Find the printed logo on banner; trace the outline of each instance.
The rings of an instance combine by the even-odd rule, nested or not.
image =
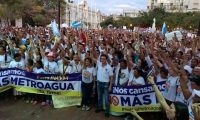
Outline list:
[[[112,96],[111,100],[111,104],[115,105],[113,106],[118,106],[119,105],[119,101],[118,97],[114,96]]]

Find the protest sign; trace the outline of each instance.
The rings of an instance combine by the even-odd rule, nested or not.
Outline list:
[[[179,41],[182,39],[182,33],[179,31],[172,31],[174,32],[166,33],[165,36],[167,40],[172,40],[174,36],[175,32],[176,34],[176,36]]]
[[[72,96],[52,96],[53,102],[54,104],[54,108],[60,108],[72,106],[81,105],[82,97]]]
[[[152,86],[150,85],[144,85],[138,88],[131,86],[127,86],[123,88],[119,86],[113,86],[113,88],[112,92],[109,97],[110,97],[110,110],[116,112],[129,112],[133,109],[134,109],[138,112],[152,112],[161,111],[161,107],[157,99],[156,100],[156,96]],[[165,88],[165,82],[158,82],[157,85],[160,91],[163,92]]]
[[[10,69],[6,69],[0,70],[0,92],[2,92],[11,87],[14,87],[17,91],[24,92],[41,94],[54,95],[73,96],[81,96],[81,75],[80,73],[74,74],[70,74],[65,76],[50,74],[36,74],[25,71],[20,69],[14,68],[8,68]]]

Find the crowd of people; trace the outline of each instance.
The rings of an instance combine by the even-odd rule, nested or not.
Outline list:
[[[61,28],[60,32],[61,36],[58,41],[53,34],[51,28],[43,27],[33,27],[27,26],[23,28],[17,28],[9,27],[0,29],[0,69],[11,68],[18,68],[38,74],[54,74],[65,75],[75,73],[82,73],[82,82],[81,86],[83,99],[82,100],[82,110],[90,110],[91,99],[90,99],[92,92],[96,90],[96,95],[98,104],[98,108],[94,111],[97,113],[103,110],[102,103],[103,99],[102,95],[104,95],[105,103],[105,117],[108,118],[110,111],[109,94],[112,90],[112,85],[118,85],[122,87],[127,86],[139,87],[148,84],[152,85],[158,100],[163,108],[166,112],[166,118],[174,120],[200,120],[200,37],[188,37],[186,32],[182,33],[182,40],[177,39],[176,33],[171,41],[167,40],[160,32],[154,33],[148,33],[142,34],[140,31],[132,32],[120,29],[100,29],[87,29]],[[39,101],[37,94],[19,92],[13,89],[13,94],[15,99],[25,99],[26,103],[30,103],[33,105],[37,105]],[[53,106],[52,97],[49,95],[42,95],[41,106]],[[166,81],[166,86],[165,90],[162,94],[157,87],[156,82]],[[12,96],[7,90],[1,93],[5,100],[8,100]],[[135,110],[130,111],[137,119],[142,120]],[[22,94],[26,94],[25,97],[20,98]]]

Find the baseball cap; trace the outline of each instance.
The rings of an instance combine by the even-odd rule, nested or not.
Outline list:
[[[49,49],[45,49],[45,53],[48,53],[52,51]]]
[[[191,81],[196,83],[196,85],[200,86],[200,76],[192,76],[194,77],[190,78],[190,82]]]
[[[24,45],[20,45],[19,47],[24,50],[26,50],[26,46]]]
[[[200,91],[194,89],[194,93],[199,97],[200,97]]]
[[[184,66],[184,70],[188,71],[187,72],[191,74],[192,72],[192,68],[190,66],[186,65]]]
[[[49,52],[47,56],[48,57],[55,57],[55,54],[53,52]]]

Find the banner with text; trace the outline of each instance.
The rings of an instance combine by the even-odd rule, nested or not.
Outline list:
[[[128,86],[123,88],[119,86],[113,86],[113,88],[112,92],[109,97],[110,97],[110,110],[116,112],[129,112],[133,109],[134,109],[139,112],[152,112],[161,111],[161,107],[155,95],[155,93],[152,86],[150,85],[144,85],[140,87],[138,87]],[[157,85],[160,91],[163,92],[165,88],[165,82],[158,82]]]
[[[6,69],[0,70],[0,92],[2,92],[10,88],[14,87],[17,91],[24,92],[42,94],[54,95],[71,96],[81,96],[81,73],[73,74],[71,74],[64,76],[52,74],[36,74],[25,71],[20,69],[14,68],[10,68]]]
[[[81,105],[82,97],[80,96],[52,96],[54,107],[55,108],[60,108],[72,106],[76,106],[79,105],[80,106]]]

